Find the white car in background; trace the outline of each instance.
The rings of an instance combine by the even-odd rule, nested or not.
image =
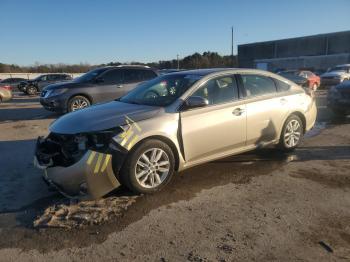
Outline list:
[[[333,86],[342,83],[343,81],[350,80],[350,64],[345,64],[341,65],[338,65],[330,69],[325,73],[321,75],[321,85],[324,86]]]

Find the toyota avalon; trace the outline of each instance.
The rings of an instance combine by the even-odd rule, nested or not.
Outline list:
[[[49,136],[38,138],[35,156],[35,164],[44,170],[44,179],[67,196],[79,196],[84,195],[98,198],[117,188],[121,183],[136,193],[150,193],[160,190],[169,182],[176,172],[217,159],[273,144],[283,150],[289,151],[295,149],[300,143],[304,133],[311,129],[315,122],[317,112],[314,97],[295,83],[275,74],[259,70],[243,69],[204,69],[187,71],[163,75],[142,84],[117,100],[89,107],[63,116],[51,124]]]

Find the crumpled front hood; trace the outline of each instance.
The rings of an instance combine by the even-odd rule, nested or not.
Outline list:
[[[332,77],[345,75],[343,74],[346,72],[342,71],[333,71],[331,72],[327,72],[321,75],[321,77]]]
[[[52,132],[62,134],[71,134],[84,133],[104,130],[120,126],[126,125],[126,116],[128,116],[131,120],[135,122],[151,118],[157,114],[161,109],[157,107],[143,105],[129,104],[115,101],[103,104],[99,104],[64,115],[52,123],[48,129]]]

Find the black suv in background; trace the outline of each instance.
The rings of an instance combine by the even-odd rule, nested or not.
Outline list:
[[[71,75],[67,74],[43,74],[31,80],[29,80],[25,82],[21,82],[20,86],[19,84],[19,89],[23,92],[27,94],[32,95],[37,94],[35,93],[40,92],[44,89],[43,88],[51,84],[64,81],[69,81],[73,79]]]
[[[127,66],[122,65],[118,66],[111,66],[94,69],[77,78],[72,81],[54,84],[47,86],[41,93],[40,102],[45,109],[62,113],[75,111],[91,105],[92,104],[115,100],[134,88],[140,83],[149,80],[158,76],[156,71],[146,66]]]

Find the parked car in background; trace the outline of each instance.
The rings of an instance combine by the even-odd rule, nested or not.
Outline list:
[[[43,106],[47,110],[65,113],[66,112],[70,112],[90,106],[92,104],[114,100],[120,97],[134,88],[140,83],[156,77],[157,75],[156,71],[146,66],[121,66],[113,66],[103,67],[92,70],[70,82],[59,83],[47,86],[41,93],[40,102]]]
[[[316,91],[317,89],[320,85],[320,77],[313,73],[313,72],[306,70],[287,70],[277,73],[293,81],[297,83],[302,86],[311,88],[312,90]],[[304,81],[299,78],[299,77],[303,78],[307,80],[307,82]]]
[[[3,102],[8,101],[12,99],[12,91],[10,86],[0,86],[0,103]]]
[[[341,65],[338,65],[332,68],[331,68],[325,73],[321,75],[321,85],[326,87],[329,86],[334,86],[343,82],[343,81],[350,80],[350,64],[345,64]]]
[[[67,74],[43,74],[32,80],[28,80],[25,85],[20,89],[25,93],[31,95],[33,95],[37,93],[42,91],[44,87],[54,83],[66,81],[69,81],[73,79],[71,75]]]
[[[315,123],[317,111],[314,97],[307,94],[303,88],[280,76],[265,71],[245,69],[201,69],[163,75],[142,84],[116,101],[97,105],[62,116],[50,126],[50,134],[46,138],[38,137],[34,161],[39,168],[44,169],[44,179],[69,196],[87,194],[95,198],[103,196],[122,184],[137,193],[150,193],[158,191],[168,183],[176,171],[180,171],[206,162],[270,145],[276,145],[282,150],[291,151],[299,145],[305,132],[311,129]]]
[[[11,86],[12,89],[20,87],[19,86],[20,82],[25,81],[27,80],[24,78],[19,78],[15,77],[13,78],[7,78],[0,81],[0,86]]]
[[[176,72],[183,71],[182,69],[162,69],[158,71],[159,75],[162,75]]]
[[[348,114],[350,114],[350,81],[347,81],[333,87],[329,90],[327,98],[327,102],[328,108],[330,108],[335,114],[344,116]]]
[[[300,86],[302,86],[304,88],[309,88],[309,84],[307,79],[298,75],[294,74],[295,73],[290,73],[287,71],[283,71],[278,73],[278,75],[279,75],[291,81],[292,81]]]

